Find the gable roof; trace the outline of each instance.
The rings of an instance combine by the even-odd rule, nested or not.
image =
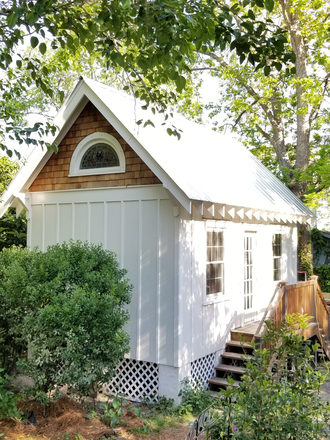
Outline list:
[[[91,101],[95,106],[134,150],[161,181],[163,185],[186,210],[191,213],[193,204],[203,215],[221,218],[229,214],[233,219],[237,215],[242,219],[262,218],[266,221],[284,222],[288,221],[311,222],[314,218],[314,214],[283,184],[243,146],[231,137],[217,133],[212,130],[174,115],[173,124],[182,131],[181,139],[168,135],[164,126],[162,116],[141,109],[141,103],[134,101],[131,97],[107,86],[88,79],[81,79],[63,105],[54,122],[59,128],[58,134],[50,142],[60,143],[87,102]],[[21,204],[26,204],[23,195],[53,153],[43,150],[39,147],[32,152],[25,166],[20,171],[0,199],[4,202],[0,208],[0,216],[9,205],[21,200]],[[144,128],[135,124],[138,119],[150,119],[155,123],[155,128],[150,125]]]

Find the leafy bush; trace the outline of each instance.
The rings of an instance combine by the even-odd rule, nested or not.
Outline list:
[[[318,281],[323,292],[330,292],[330,266],[323,264],[325,265],[321,265],[314,267],[314,272],[316,276],[317,274],[319,278]]]
[[[319,439],[321,434],[328,438],[327,427],[330,410],[328,403],[323,402],[319,394],[319,389],[324,379],[320,373],[313,370],[309,362],[311,358],[311,352],[305,340],[287,327],[277,330],[270,325],[266,339],[269,349],[255,350],[252,361],[248,363],[247,370],[240,388],[236,389],[230,387],[223,392],[222,400],[218,401],[216,414],[217,422],[212,428],[211,437],[214,440],[238,438],[242,440],[259,439],[267,440],[274,439]],[[317,349],[317,343],[312,349]]]
[[[179,396],[181,396],[181,402],[177,409],[177,410],[181,415],[189,413],[196,415],[205,409],[212,404],[214,400],[208,391],[206,385],[200,383],[193,387],[189,379],[185,377],[181,383],[182,387],[180,391]]]
[[[9,208],[5,214],[0,219],[0,251],[5,248],[8,248],[14,245],[26,247],[27,223],[25,213],[23,213],[16,219],[16,210],[13,208]]]
[[[66,244],[51,246],[45,253],[35,250],[16,248],[5,250],[0,254],[0,299],[4,305],[0,312],[0,351],[5,367],[10,369],[29,346],[30,357],[19,362],[20,367],[35,380],[35,391],[49,392],[57,385],[67,385],[83,396],[91,391],[95,392],[99,382],[105,382],[110,379],[118,362],[129,350],[129,337],[122,327],[128,322],[129,316],[125,306],[129,303],[131,295],[131,287],[125,279],[126,270],[120,270],[114,254],[97,245],[70,242]]]
[[[4,373],[4,369],[0,368],[0,419],[5,418],[19,418],[20,414],[17,408],[16,403],[18,399],[14,394],[14,393],[6,389],[5,385],[9,382],[10,378],[7,374]]]

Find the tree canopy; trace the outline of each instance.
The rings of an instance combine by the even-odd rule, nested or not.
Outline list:
[[[292,50],[295,56],[295,68],[285,71],[276,61],[275,68],[270,71],[267,64],[263,70],[253,67],[253,63],[243,64],[244,55],[240,57],[232,53],[215,51],[199,51],[197,61],[192,68],[196,72],[208,70],[219,81],[219,92],[216,99],[208,105],[209,115],[213,118],[218,129],[230,129],[236,131],[248,147],[274,172],[289,186],[296,195],[314,208],[318,200],[329,196],[330,182],[329,178],[330,172],[329,150],[330,146],[329,130],[330,126],[329,93],[330,63],[329,59],[330,37],[328,20],[330,15],[330,3],[325,0],[312,1],[306,0],[279,0],[273,10],[267,16],[288,31],[287,51]],[[260,11],[254,10],[256,20],[261,19]],[[218,114],[226,114],[226,119],[217,120]],[[264,75],[266,67],[269,75]]]
[[[16,213],[14,208],[10,208],[0,220],[0,251],[13,245],[26,247],[26,235],[27,225],[26,218],[24,214],[17,218],[16,217]],[[5,156],[0,156],[0,195],[5,191],[16,173],[17,173],[20,167],[20,163],[18,161],[14,161]]]
[[[65,49],[74,56],[80,50],[100,54],[107,68],[124,69],[128,80],[127,88],[146,102],[157,102],[164,107],[174,102],[186,86],[192,63],[198,51],[208,52],[221,51],[228,47],[249,63],[258,63],[267,76],[273,68],[280,68],[294,59],[292,52],[286,50],[286,32],[270,19],[264,18],[265,12],[274,9],[274,0],[245,0],[228,5],[217,1],[199,1],[187,2],[175,0],[136,1],[124,0],[71,0],[39,0],[35,1],[9,0],[0,3],[0,67],[4,73],[0,85],[0,120],[5,121],[0,125],[1,147],[9,155],[13,154],[6,142],[5,134],[21,142],[44,145],[43,135],[54,131],[55,127],[48,123],[43,126],[39,123],[31,128],[25,126],[24,116],[30,105],[29,94],[33,85],[51,98],[55,95],[49,79],[56,69],[56,65],[49,69],[32,50],[28,55],[25,49],[28,43],[43,56],[50,50]],[[58,98],[63,99],[65,91],[61,90]],[[39,140],[34,137],[33,132],[41,136]],[[255,16],[260,9],[261,19]],[[163,87],[172,83],[173,87]]]

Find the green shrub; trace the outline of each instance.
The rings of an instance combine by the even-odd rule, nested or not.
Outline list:
[[[14,245],[26,247],[27,227],[27,223],[25,213],[22,213],[17,219],[16,214],[16,208],[9,208],[5,214],[0,219],[0,251],[5,248],[8,248]]]
[[[319,276],[317,277],[319,277],[318,281],[323,292],[330,292],[330,266],[325,264],[323,265],[319,265],[315,267],[314,268],[314,274]]]
[[[211,395],[208,391],[206,385],[200,383],[194,386],[193,387],[189,379],[185,377],[181,383],[182,387],[180,391],[179,396],[181,396],[181,402],[177,409],[178,413],[182,415],[190,413],[195,415],[199,413],[205,409],[212,404],[214,400]]]
[[[96,389],[99,382],[105,382],[110,379],[118,362],[129,350],[129,337],[122,327],[128,322],[129,316],[125,307],[129,303],[131,295],[131,287],[125,279],[126,270],[120,270],[114,254],[97,245],[70,242],[66,244],[51,246],[45,253],[35,250],[16,248],[5,250],[0,254],[0,297],[5,307],[0,313],[0,325],[1,331],[0,352],[5,364],[8,369],[17,361],[29,346],[30,355],[28,359],[21,359],[19,366],[34,379],[36,391],[48,392],[58,385],[67,385],[83,396]]]
[[[18,397],[12,392],[6,389],[6,386],[10,379],[8,375],[4,373],[4,369],[0,368],[0,419],[7,418],[20,418],[20,414],[17,408],[16,404]]]
[[[217,404],[218,411],[214,415],[218,420],[211,429],[211,440],[239,439],[243,440],[258,439],[262,440],[281,439],[315,439],[328,438],[329,404],[322,401],[318,391],[324,379],[321,374],[313,369],[309,363],[311,359],[311,352],[306,341],[287,327],[277,330],[270,326],[266,338],[270,348],[266,349],[255,350],[252,361],[248,363],[247,370],[240,388],[236,389],[230,387],[224,391]],[[317,344],[312,349],[317,349]]]

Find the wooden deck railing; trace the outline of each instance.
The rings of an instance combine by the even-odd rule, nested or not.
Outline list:
[[[309,281],[293,284],[288,284],[285,282],[280,282],[276,288],[273,296],[267,308],[254,336],[254,341],[262,337],[265,320],[273,321],[278,329],[285,320],[285,315],[295,313],[306,314],[313,317],[315,322],[318,323],[316,336],[317,334],[319,341],[329,357],[330,353],[328,347],[324,345],[325,341],[330,341],[330,316],[328,308],[321,290],[318,284],[318,276],[312,276]]]

